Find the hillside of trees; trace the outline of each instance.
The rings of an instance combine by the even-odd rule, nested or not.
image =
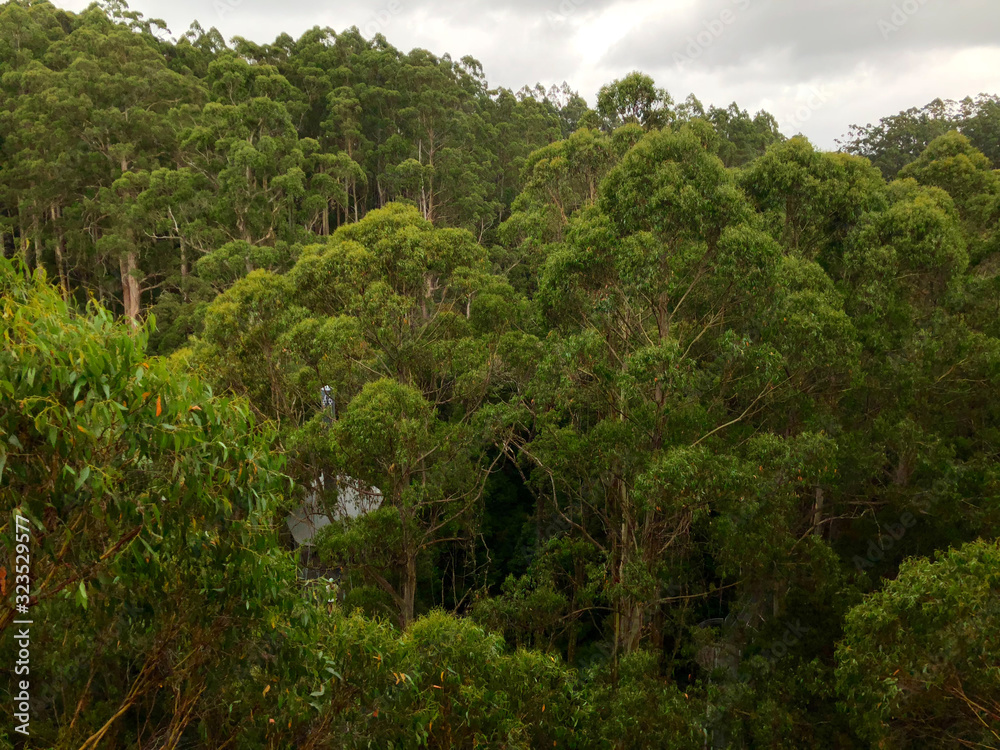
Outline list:
[[[31,735],[22,736],[9,718],[20,678],[1,679],[0,748],[670,748],[1000,748],[1000,170],[1000,97],[932,102],[850,130],[837,153],[781,133],[772,115],[677,98],[639,71],[605,85],[590,105],[570,87],[492,88],[477,60],[395,49],[384,37],[320,28],[262,45],[194,25],[179,38],[115,0],[71,14],[44,0],[11,0],[0,7],[0,656],[5,674],[17,655],[16,514],[31,522]],[[320,533],[307,571],[285,519],[313,492],[335,520]],[[381,504],[357,517],[336,516],[339,476],[379,489]]]

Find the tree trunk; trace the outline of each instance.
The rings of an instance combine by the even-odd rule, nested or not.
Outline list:
[[[407,630],[414,620],[415,604],[415,597],[417,582],[416,550],[407,550],[406,555],[405,577],[404,580],[402,609],[400,615],[400,622],[402,630]]]
[[[629,654],[635,651],[638,647],[642,633],[645,617],[645,605],[634,598],[630,596],[623,598],[620,606],[622,612],[619,636],[619,648],[621,653]]]
[[[31,244],[30,238],[26,236],[22,236],[22,253],[25,272],[30,275],[32,269],[33,251]]]
[[[654,606],[652,617],[651,630],[651,638],[653,649],[659,656],[659,663],[662,670],[666,660],[666,653],[664,645],[663,631],[664,627],[664,604],[658,601]],[[659,600],[662,595],[662,587],[657,583],[656,590],[656,599]]]
[[[58,221],[60,217],[60,212],[58,207],[54,205],[50,207],[50,216],[53,225],[57,227],[57,237],[55,245],[55,249],[56,269],[62,296],[64,301],[68,301],[69,297],[69,286],[65,268],[65,236],[62,230],[58,225]]]
[[[69,284],[65,261],[65,236],[60,231],[55,247],[56,262],[62,296],[64,301],[68,301],[70,293]]]
[[[815,490],[815,499],[813,513],[813,518],[814,534],[818,536],[822,534],[822,528],[824,501],[824,491],[818,486]]]
[[[140,308],[141,291],[137,274],[137,259],[135,251],[131,251],[120,257],[120,265],[124,312],[125,317],[129,319],[134,326],[138,324]]]
[[[180,238],[180,259],[181,289],[182,298],[185,302],[189,302],[188,291],[188,278],[190,271],[187,256],[187,251],[184,239]]]

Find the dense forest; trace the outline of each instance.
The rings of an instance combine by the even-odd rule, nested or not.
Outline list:
[[[1000,97],[934,102],[848,130],[837,153],[818,150],[802,135],[782,134],[774,116],[676,98],[639,71],[603,86],[591,106],[571,87],[492,88],[476,59],[396,49],[382,36],[320,28],[262,45],[194,25],[179,38],[115,0],[71,14],[43,0],[12,0],[0,7],[0,551],[0,656],[3,660],[1,746],[43,748],[1000,748],[1000,170]],[[16,729],[19,589],[21,545],[30,551],[30,737]],[[310,496],[332,519],[304,555],[285,519]],[[377,489],[379,501],[362,514],[342,512],[344,483]]]

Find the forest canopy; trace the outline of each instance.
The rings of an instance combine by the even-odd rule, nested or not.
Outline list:
[[[14,541],[20,517],[31,527],[31,747],[246,748],[939,748],[1000,746],[1000,142],[1000,99],[993,95],[927,104],[851,130],[836,153],[782,133],[771,114],[681,99],[638,70],[600,88],[593,106],[569,87],[493,88],[476,59],[396,49],[383,37],[319,27],[263,45],[196,25],[177,38],[118,1],[70,14],[43,0],[13,0],[0,7],[0,507],[0,654],[16,654]],[[298,547],[286,519],[310,502],[330,519],[306,550]],[[367,488],[378,499],[360,513],[341,512],[345,488]],[[12,671],[0,690],[8,707],[19,690]],[[24,740],[5,719],[0,744]]]

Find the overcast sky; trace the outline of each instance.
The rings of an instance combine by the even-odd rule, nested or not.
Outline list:
[[[735,102],[752,112],[765,108],[776,116],[786,136],[802,132],[820,147],[831,148],[852,123],[866,123],[937,98],[959,98],[980,93],[1000,93],[1000,3],[992,0],[475,0],[445,5],[431,0],[285,0],[132,0],[131,7],[147,16],[166,20],[174,36],[180,36],[195,18],[206,28],[214,25],[227,39],[237,35],[267,43],[283,30],[296,37],[311,26],[328,26],[339,31],[356,24],[368,38],[379,31],[398,49],[421,47],[457,58],[469,54],[481,61],[490,84],[519,89],[523,84],[567,82],[592,104],[600,86],[637,68],[649,74],[678,101],[694,92],[705,105]],[[68,10],[80,10],[89,3],[81,0],[54,0]]]

